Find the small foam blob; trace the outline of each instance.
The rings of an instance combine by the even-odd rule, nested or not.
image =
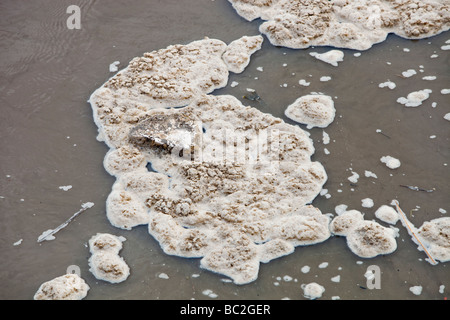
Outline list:
[[[398,213],[397,213],[395,209],[391,207],[386,205],[381,205],[375,212],[375,216],[382,221],[390,224],[395,225],[399,219]]]
[[[129,267],[126,263],[123,258],[119,256],[119,252],[122,248],[122,242],[126,239],[105,233],[98,233],[89,240],[90,251],[92,255],[89,259],[90,272],[98,279],[112,283],[119,283],[125,281],[128,277],[130,273]]]
[[[260,35],[251,37],[245,36],[239,39],[235,40],[229,44],[222,57],[229,70],[235,73],[242,73],[250,62],[250,56],[257,51],[260,50],[263,42],[263,37]]]
[[[339,62],[342,62],[344,57],[344,53],[340,50],[330,50],[330,51],[320,54],[316,52],[312,52],[309,54],[317,59],[332,65],[333,66],[337,67]]]
[[[415,91],[408,94],[406,98],[405,97],[401,97],[397,99],[397,102],[406,106],[407,107],[417,107],[421,105],[423,101],[427,100],[432,90],[428,89],[424,89],[424,90]]]
[[[417,233],[422,239],[428,251],[434,259],[439,261],[444,262],[450,261],[450,217],[441,217],[433,220],[424,222],[422,226],[418,229]]]
[[[315,282],[313,282],[302,286],[304,294],[304,297],[309,299],[312,300],[318,299],[322,297],[323,293],[325,292],[325,288],[319,284]]]
[[[382,88],[387,87],[392,90],[396,88],[396,84],[393,82],[389,80],[385,82],[379,84],[379,87]]]
[[[120,63],[119,61],[115,61],[109,65],[109,71],[112,72],[116,72],[118,71],[118,67]]]
[[[380,161],[385,164],[388,168],[392,169],[396,169],[400,167],[401,166],[401,162],[398,159],[388,155],[389,156],[384,156],[380,158]]]
[[[346,237],[347,244],[351,251],[360,257],[367,258],[372,258],[380,255],[389,254],[395,251],[397,247],[397,244],[395,238],[398,235],[396,231],[392,229],[384,227],[374,221],[364,220],[363,214],[356,210],[349,210],[338,216],[333,219],[330,224],[330,230],[333,234]]]
[[[370,198],[365,198],[361,200],[362,204],[362,207],[366,208],[370,208],[374,206],[374,203],[372,199]]]
[[[75,274],[68,274],[61,276],[49,281],[42,284],[37,291],[34,296],[34,300],[81,300],[85,298],[90,288],[85,282],[79,275],[74,273]]]
[[[285,115],[292,120],[306,125],[310,128],[317,127],[324,128],[331,124],[334,120],[336,111],[334,107],[334,102],[330,96],[322,95],[307,95],[299,98],[293,103],[286,108]]]
[[[408,289],[415,295],[421,295],[423,288],[422,286],[413,286]]]

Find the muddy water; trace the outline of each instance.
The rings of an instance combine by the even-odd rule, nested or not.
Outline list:
[[[249,23],[240,18],[225,0],[103,1],[9,1],[0,2],[0,136],[0,247],[2,255],[0,261],[1,299],[32,299],[40,284],[63,274],[71,264],[79,266],[83,277],[91,288],[86,299],[304,299],[300,285],[314,281],[325,287],[324,299],[443,299],[449,295],[450,281],[448,262],[431,267],[399,222],[398,248],[393,254],[372,259],[362,259],[351,253],[343,238],[334,237],[319,245],[297,248],[294,254],[261,265],[259,277],[254,283],[237,287],[222,276],[199,269],[199,259],[186,259],[165,255],[143,226],[127,231],[116,229],[105,218],[105,201],[115,180],[104,171],[102,161],[108,147],[96,140],[97,131],[87,99],[92,92],[111,76],[109,64],[118,60],[122,68],[135,56],[173,44],[190,42],[207,36],[229,42],[242,36],[258,34],[258,21]],[[440,48],[450,36],[445,33],[427,40],[413,41],[393,37],[356,57],[353,50],[345,50],[345,60],[336,68],[311,57],[310,52],[323,52],[330,48],[295,50],[273,47],[266,40],[262,50],[256,53],[246,71],[240,75],[230,74],[230,82],[237,81],[240,85],[219,90],[213,94],[233,94],[245,103],[291,122],[283,116],[284,109],[297,98],[311,92],[321,92],[334,98],[337,115],[335,121],[325,130],[332,140],[327,146],[322,143],[322,129],[309,130],[317,148],[313,158],[325,165],[329,178],[325,186],[332,198],[318,197],[313,203],[325,213],[333,213],[336,205],[345,204],[351,209],[361,210],[367,219],[373,219],[376,208],[396,198],[417,228],[425,221],[450,214],[450,123],[442,118],[449,111],[449,97],[440,93],[441,88],[450,88],[449,52]],[[131,267],[131,275],[125,282],[115,285],[96,280],[88,270],[88,239],[99,231],[127,237],[121,254]],[[47,229],[54,228],[71,216],[86,201],[95,202],[94,206],[57,234],[55,240],[37,244],[37,237]],[[431,97],[417,108],[407,108],[397,103],[397,98],[421,89],[432,89]],[[368,289],[364,274],[369,265],[378,265],[381,271],[381,289]],[[81,8],[81,30],[68,30],[66,8],[73,3]],[[395,171],[388,170],[379,160],[384,154],[399,158],[403,165]],[[255,88],[261,97],[260,101],[245,101],[246,88]],[[435,190],[431,193],[413,191],[399,186],[410,185]],[[347,179],[353,170],[361,176],[357,184],[352,186]],[[398,85],[394,90],[377,86],[389,79]],[[374,208],[363,208],[360,201],[370,197],[375,203]],[[406,69],[415,69],[418,73],[409,79],[400,76]],[[414,286],[423,286],[422,293],[418,297],[408,289]],[[363,177],[365,169],[377,173],[378,179]],[[309,88],[299,85],[300,78],[310,82]],[[329,82],[320,82],[320,76],[332,76]],[[430,75],[438,78],[427,82],[421,78]],[[216,298],[205,295],[205,289],[215,293]],[[73,187],[66,192],[58,187],[69,185]],[[318,268],[323,261],[328,263],[327,268]],[[438,292],[441,285],[446,285],[443,293]],[[168,279],[160,278],[161,273],[168,274]]]

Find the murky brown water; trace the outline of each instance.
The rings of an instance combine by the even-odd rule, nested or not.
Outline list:
[[[190,42],[207,36],[229,42],[242,36],[258,34],[258,21],[249,23],[240,18],[225,0],[206,0],[184,1],[175,0],[95,1],[5,0],[0,3],[0,136],[0,245],[2,256],[0,260],[1,299],[32,299],[40,284],[63,274],[70,265],[79,265],[83,277],[91,288],[86,299],[212,299],[203,293],[206,288],[217,294],[217,299],[303,299],[301,284],[315,281],[325,287],[324,300],[338,295],[341,299],[443,299],[449,295],[450,275],[448,263],[431,266],[399,223],[398,249],[392,254],[371,259],[362,259],[349,252],[344,238],[334,237],[319,245],[297,248],[294,254],[261,265],[259,278],[251,284],[239,286],[223,281],[224,277],[199,269],[199,259],[186,259],[165,255],[144,226],[128,231],[116,229],[106,219],[105,202],[114,180],[103,168],[103,157],[109,148],[95,139],[97,131],[87,99],[91,93],[110,77],[109,64],[118,59],[121,69],[135,56],[173,44]],[[450,123],[442,118],[449,110],[449,96],[440,94],[441,89],[450,87],[449,51],[439,49],[450,37],[448,32],[429,39],[413,41],[392,37],[358,57],[353,56],[354,51],[346,50],[344,61],[336,68],[315,59],[308,54],[313,51],[323,52],[330,48],[295,50],[273,47],[266,40],[262,50],[256,53],[246,71],[240,75],[230,74],[230,83],[237,80],[240,85],[219,90],[213,94],[232,94],[241,99],[247,88],[255,88],[262,98],[261,102],[241,101],[284,119],[284,109],[297,98],[311,92],[322,92],[333,97],[338,116],[326,130],[332,142],[325,146],[322,142],[322,129],[310,130],[317,149],[313,159],[325,165],[329,178],[326,186],[332,196],[329,200],[319,196],[313,203],[325,213],[334,213],[335,205],[346,204],[351,209],[361,210],[367,219],[374,218],[375,209],[397,198],[405,212],[419,207],[409,218],[418,228],[424,221],[450,215]],[[111,284],[96,280],[88,270],[89,249],[86,242],[97,232],[107,232],[128,238],[121,253],[131,268],[131,276],[122,284]],[[47,229],[54,228],[72,215],[88,200],[96,204],[59,233],[54,241],[37,243],[38,236]],[[427,88],[433,90],[430,98],[417,108],[406,108],[395,101],[413,91]],[[381,289],[368,290],[364,274],[369,265],[378,265],[381,270]],[[68,30],[66,8],[73,3],[81,8],[81,30]],[[402,165],[397,171],[388,170],[378,159],[386,154],[400,158]],[[398,186],[402,184],[436,189],[433,193],[417,192]],[[389,79],[397,84],[396,90],[378,89],[378,84]],[[355,187],[347,179],[351,174],[350,168],[361,176]],[[374,200],[375,206],[369,209],[361,207],[361,200],[368,197]],[[400,78],[400,73],[413,68],[419,73],[411,78]],[[416,296],[408,288],[418,285],[423,287],[422,295]],[[364,178],[364,170],[374,171],[379,179]],[[310,87],[299,86],[299,79],[310,81]],[[435,81],[424,81],[422,76],[438,76]],[[320,82],[319,77],[332,76],[332,81]],[[304,266],[311,267],[308,273],[301,272]],[[160,273],[168,274],[169,279],[159,278]],[[58,187],[72,185],[67,192]],[[326,268],[317,267],[323,262],[329,262]],[[439,292],[440,285],[445,285],[444,293]],[[390,137],[376,133],[377,128]],[[339,283],[330,279],[339,275]],[[324,146],[331,152],[324,154]]]

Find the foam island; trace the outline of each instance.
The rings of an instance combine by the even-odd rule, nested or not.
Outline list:
[[[89,262],[90,270],[97,279],[106,281],[112,283],[119,283],[125,281],[128,277],[130,273],[130,269],[122,257],[119,256],[119,252],[122,248],[122,242],[126,239],[105,233],[99,233],[89,239],[89,244],[91,255]]]
[[[308,128],[318,127],[322,128],[326,127],[334,121],[336,111],[334,106],[334,102],[330,96],[315,94],[313,95],[308,95],[300,97],[285,110],[285,115],[292,120],[302,124],[306,124]]]
[[[344,212],[333,219],[330,224],[330,230],[334,235],[345,236],[347,241],[347,244],[351,251],[360,257],[365,258],[372,258],[381,255],[393,253],[397,248],[397,244],[395,239],[398,235],[394,229],[384,227],[378,223],[373,221],[365,220],[362,213],[357,210],[350,210]]]
[[[113,225],[126,229],[141,224],[148,224],[149,233],[159,242],[164,252],[171,255],[201,258],[201,267],[231,277],[237,285],[247,283],[257,279],[260,261],[266,263],[273,259],[292,253],[296,246],[313,244],[325,241],[330,235],[328,228],[329,218],[318,209],[308,205],[319,193],[327,178],[325,171],[321,164],[310,160],[314,148],[308,134],[298,127],[286,124],[282,120],[261,112],[254,108],[243,106],[240,101],[231,96],[213,96],[205,95],[182,109],[151,109],[140,123],[136,124],[142,134],[138,139],[138,130],[130,129],[131,138],[121,142],[122,146],[109,152],[105,158],[105,168],[117,178],[107,204],[107,215]],[[201,135],[200,139],[191,139],[192,144],[184,145],[151,143],[160,132],[152,132],[150,128],[160,127],[166,134],[169,127],[176,129],[181,127],[173,124],[174,119],[184,119],[185,123],[200,123],[202,130],[192,130]],[[239,146],[230,150],[223,150],[223,145]],[[155,172],[149,172],[145,167],[150,162]],[[147,122],[152,118],[156,123]]]
[[[233,72],[241,72],[248,65],[250,56],[260,48],[263,40],[262,35],[252,37],[245,36],[234,41],[228,46],[221,40],[207,38],[184,45],[172,45],[167,48],[145,53],[142,57],[135,57],[132,61],[92,94],[89,100],[94,112],[94,119],[99,130],[98,140],[106,143],[111,147],[118,148],[120,142],[126,141],[131,128],[142,119],[147,111],[156,108],[181,107],[187,105],[200,95],[210,93],[216,89],[227,86],[230,69]]]
[[[183,257],[200,258],[200,267],[231,277],[236,284],[249,283],[257,278],[260,264],[291,253],[296,246],[317,244],[329,238],[329,217],[310,204],[319,193],[328,177],[321,163],[310,161],[315,149],[308,133],[297,126],[290,125],[280,119],[243,105],[235,97],[207,95],[213,90],[227,84],[229,70],[240,71],[248,65],[248,57],[261,47],[262,36],[240,38],[228,46],[219,40],[205,39],[152,52],[131,61],[128,67],[118,73],[92,94],[90,99],[100,138],[111,148],[104,158],[104,168],[117,179],[107,200],[107,217],[115,227],[129,230],[138,225],[148,225],[148,231],[158,242],[165,253]],[[92,258],[111,253],[103,252],[93,254]],[[147,170],[148,163],[153,170]]]
[[[450,29],[450,4],[445,0],[294,0],[228,0],[239,15],[249,21],[259,18],[266,21],[260,25],[260,32],[266,35],[273,45],[299,49],[315,46],[329,46],[360,50],[367,50],[374,44],[384,41],[389,33],[394,33],[398,36],[410,39],[419,39],[429,37]]]
[[[434,259],[442,262],[446,262],[450,261],[450,217],[444,217],[440,218],[434,219],[433,220],[424,222],[421,227],[417,231],[417,233],[422,239],[429,252]]]
[[[34,300],[81,300],[86,297],[89,290],[89,287],[82,278],[76,274],[66,274],[46,282],[41,285],[37,291],[34,296]]]

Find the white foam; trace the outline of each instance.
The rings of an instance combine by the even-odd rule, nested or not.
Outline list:
[[[395,251],[397,247],[395,238],[399,235],[396,231],[390,228],[386,228],[375,222],[374,221],[364,220],[363,214],[357,210],[351,210],[343,213],[334,218],[330,225],[330,230],[333,234],[346,237],[347,245],[354,254],[364,258],[372,258],[379,255],[389,254]]]
[[[165,273],[160,273],[158,276],[158,278],[166,280],[170,279],[169,278],[169,276]]]
[[[228,66],[223,59],[223,53],[235,51],[219,40],[207,39],[184,45],[176,45],[133,59],[128,66],[94,92],[89,99],[94,112],[94,119],[104,140],[110,148],[104,160],[105,169],[117,179],[107,200],[107,217],[114,226],[125,229],[147,223],[149,234],[157,240],[166,254],[201,258],[199,267],[231,277],[235,284],[249,283],[257,278],[260,262],[265,263],[293,252],[295,247],[323,242],[330,236],[328,225],[330,218],[308,204],[318,195],[327,178],[324,168],[319,163],[310,161],[314,148],[308,133],[297,126],[289,125],[280,119],[243,105],[239,100],[231,96],[215,96],[206,94],[226,85],[232,59],[228,59]],[[269,139],[277,140],[277,150],[259,146]],[[194,161],[190,161],[178,151],[187,147],[186,153],[193,152]],[[149,172],[146,167],[149,162],[155,172]],[[248,148],[242,148],[240,141],[247,142]],[[225,154],[214,150],[222,150],[226,144]],[[175,106],[186,106],[182,108],[164,109]]]
[[[402,72],[402,76],[406,78],[411,77],[414,75],[418,74],[417,73],[414,69],[409,69],[406,71]]]
[[[308,126],[308,128],[319,127],[323,128],[326,127],[332,123],[334,119],[336,111],[334,107],[334,102],[330,96],[322,95],[307,95],[299,98],[293,103],[286,108],[285,115],[290,119]]]
[[[386,205],[382,205],[382,206],[378,208],[375,212],[375,216],[382,221],[391,224],[395,225],[399,219],[398,213],[397,213],[395,209],[391,207]]]
[[[112,63],[109,66],[109,72],[116,72],[118,71],[118,67],[120,63],[119,61],[116,61]]]
[[[311,1],[307,0],[296,1],[286,0],[271,1],[253,0],[229,0],[236,12],[248,21],[260,18],[266,21],[261,24],[259,29],[261,33],[265,34],[273,45],[298,49],[313,46],[330,46],[361,50],[367,50],[374,44],[384,41],[389,33],[394,33],[404,38],[417,39],[429,37],[449,29],[448,14],[449,4],[443,1],[423,0],[416,0],[396,2],[377,0],[330,1],[324,0]],[[448,51],[448,46],[444,45],[440,49]]]
[[[261,49],[263,41],[263,37],[260,35],[251,37],[245,36],[239,39],[235,40],[229,44],[222,57],[229,70],[235,73],[242,73],[250,62],[250,58],[252,54]]]
[[[309,86],[310,84],[310,82],[305,81],[307,80],[302,79],[300,81],[299,79],[299,84],[303,86]]]
[[[125,281],[128,277],[130,273],[130,269],[122,257],[120,257],[118,253],[122,248],[123,237],[119,237],[105,233],[99,233],[89,239],[89,244],[91,255],[88,262],[90,267],[89,271],[98,279],[112,283],[119,283]]]
[[[450,217],[440,217],[442,218],[437,218],[430,221],[425,221],[419,229],[417,229],[417,235],[419,236],[422,243],[427,249],[428,253],[432,256],[435,261],[447,262],[450,261],[450,248],[448,244],[448,239],[450,227]]]
[[[331,80],[332,79],[331,76],[321,76],[319,80],[322,82],[326,82]]]
[[[309,273],[311,268],[308,266],[304,266],[301,268],[301,272],[304,273]]]
[[[324,131],[323,130],[322,137],[322,141],[324,145],[326,145],[330,143],[330,137],[328,133]]]
[[[59,186],[59,190],[60,189],[64,191],[67,191],[71,189],[72,189],[72,185],[68,185],[66,186]]]
[[[355,183],[357,183],[359,178],[360,177],[358,173],[352,171],[352,176],[351,176],[347,178],[350,182]]]
[[[374,201],[370,198],[365,198],[361,200],[362,203],[362,207],[367,208],[372,208],[374,205]]]
[[[382,88],[387,87],[392,90],[396,88],[396,84],[394,82],[387,80],[389,81],[384,82],[379,84],[379,87]]]
[[[389,156],[384,156],[380,158],[380,161],[385,164],[388,168],[392,169],[396,169],[400,167],[401,166],[401,162],[397,159],[393,157],[388,155]]]
[[[421,295],[423,288],[422,286],[412,286],[414,287],[410,287],[409,290],[415,295]]]
[[[336,214],[340,215],[347,211],[348,206],[344,204],[340,204],[335,207],[335,210]]]
[[[443,118],[448,121],[450,121],[450,113],[446,113]]]
[[[330,51],[323,53],[320,54],[316,52],[312,52],[309,54],[317,59],[337,67],[339,62],[342,62],[344,57],[344,53],[342,51],[338,50],[330,50]]]
[[[450,94],[450,89],[443,89],[440,91],[442,92],[440,93],[445,95],[446,94]]]
[[[322,297],[323,293],[325,292],[325,288],[317,283],[313,282],[302,286],[304,292],[304,296],[309,299],[313,300]]]
[[[339,283],[341,278],[340,279],[340,275],[338,275],[336,276],[331,278],[331,281],[337,283]]]
[[[376,174],[370,171],[366,170],[365,171],[365,177],[369,178],[369,177],[377,179],[378,178]]]
[[[49,281],[42,284],[37,291],[34,296],[34,300],[81,300],[85,298],[90,288],[80,276],[76,274],[67,274]]]

